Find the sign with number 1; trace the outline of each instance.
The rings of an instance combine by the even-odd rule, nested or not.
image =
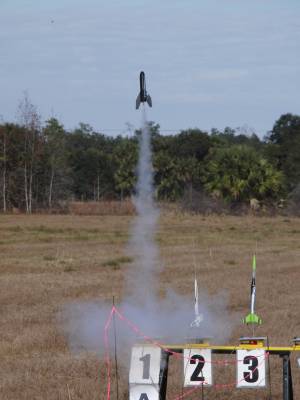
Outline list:
[[[159,384],[159,378],[161,358],[161,350],[159,347],[147,346],[136,346],[132,348],[131,360],[129,378],[129,383],[136,384]]]
[[[161,349],[158,347],[144,345],[139,346],[132,347],[130,370],[129,374],[130,392],[130,400],[159,400],[159,382],[161,358]]]

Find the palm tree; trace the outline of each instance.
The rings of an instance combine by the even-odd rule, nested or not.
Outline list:
[[[255,150],[245,146],[233,146],[229,148],[222,148],[216,149],[206,167],[205,180],[205,188],[211,193],[223,198],[228,201],[242,202],[248,201],[252,198],[262,199],[266,198],[276,198],[279,194],[283,187],[283,177],[280,171],[275,170],[273,166],[260,156]]]

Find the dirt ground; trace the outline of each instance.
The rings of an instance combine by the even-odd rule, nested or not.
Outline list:
[[[130,263],[126,249],[132,217],[112,216],[92,216],[0,215],[0,400],[72,399],[105,399],[105,371],[102,360],[98,360],[95,355],[86,353],[74,354],[69,350],[67,342],[57,323],[57,315],[63,305],[75,300],[111,300],[114,295],[118,303],[124,295],[123,280]],[[208,217],[171,213],[164,213],[161,218],[157,237],[164,269],[160,277],[160,290],[170,286],[179,293],[188,294],[193,290],[194,258],[197,262],[200,284],[212,296],[224,290],[228,298],[228,308],[240,318],[246,315],[249,309],[249,291],[252,253],[257,252],[257,311],[265,323],[256,331],[259,336],[269,336],[270,346],[290,346],[294,336],[300,336],[300,219],[280,217],[273,218],[214,216]],[[237,389],[219,390],[213,388],[204,390],[204,397],[198,392],[186,398],[233,399],[265,399],[270,398],[270,388],[258,391]],[[282,399],[282,379],[281,360],[275,357],[271,362],[271,399]],[[182,391],[181,365],[172,360],[170,366],[170,376],[167,397],[172,400]],[[296,365],[296,355],[291,359],[294,384],[294,399],[300,399],[300,369]],[[245,326],[238,323],[228,344],[237,345],[239,336],[251,334]],[[127,376],[123,374],[119,387],[119,399],[128,399]],[[215,374],[214,380],[222,382],[222,370]],[[234,379],[235,373],[232,367],[227,373]],[[112,399],[117,399],[114,382]]]

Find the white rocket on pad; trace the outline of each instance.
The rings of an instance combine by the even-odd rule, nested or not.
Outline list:
[[[203,314],[200,314],[199,311],[199,302],[198,289],[198,285],[196,275],[195,273],[194,285],[194,289],[195,301],[194,299],[195,305],[194,303],[195,318],[193,322],[189,325],[193,328],[197,327],[196,328],[200,327],[200,325],[204,318],[203,319]]]

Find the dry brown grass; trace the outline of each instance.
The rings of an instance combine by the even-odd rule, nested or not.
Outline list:
[[[109,215],[114,216],[119,215],[117,216],[135,215],[135,207],[130,199],[127,199],[123,201],[107,201],[91,202],[93,201],[85,202],[70,202],[68,208],[68,212],[75,215]]]
[[[0,396],[1,400],[46,399],[88,399],[105,399],[104,372],[102,361],[90,354],[75,355],[70,353],[65,339],[57,325],[57,313],[62,305],[73,300],[101,299],[110,301],[113,295],[119,300],[123,295],[123,281],[129,261],[125,252],[131,216],[26,216],[22,215],[6,216],[0,215],[0,327]],[[300,335],[299,305],[300,301],[300,219],[239,217],[206,217],[169,213],[162,216],[157,238],[165,267],[160,280],[161,289],[171,286],[180,293],[190,293],[193,279],[193,258],[195,254],[199,267],[199,282],[212,296],[222,289],[228,292],[229,309],[241,317],[248,312],[250,268],[251,256],[257,244],[258,270],[258,312],[264,320],[264,325],[256,332],[260,335],[269,335],[271,345],[289,345],[293,336]],[[254,392],[233,390],[225,392],[210,390],[206,396],[213,399],[238,398],[267,398],[267,391]],[[180,392],[181,366],[171,362],[168,398],[172,399],[174,394]],[[281,371],[279,361],[272,358],[272,385],[273,399],[281,399]],[[292,359],[296,399],[300,397],[300,370],[295,368],[295,360]],[[242,326],[238,324],[229,343],[236,344],[238,337],[250,333]],[[127,398],[126,372],[122,372],[123,380],[120,384],[120,399]],[[202,398],[197,394],[190,398]]]

